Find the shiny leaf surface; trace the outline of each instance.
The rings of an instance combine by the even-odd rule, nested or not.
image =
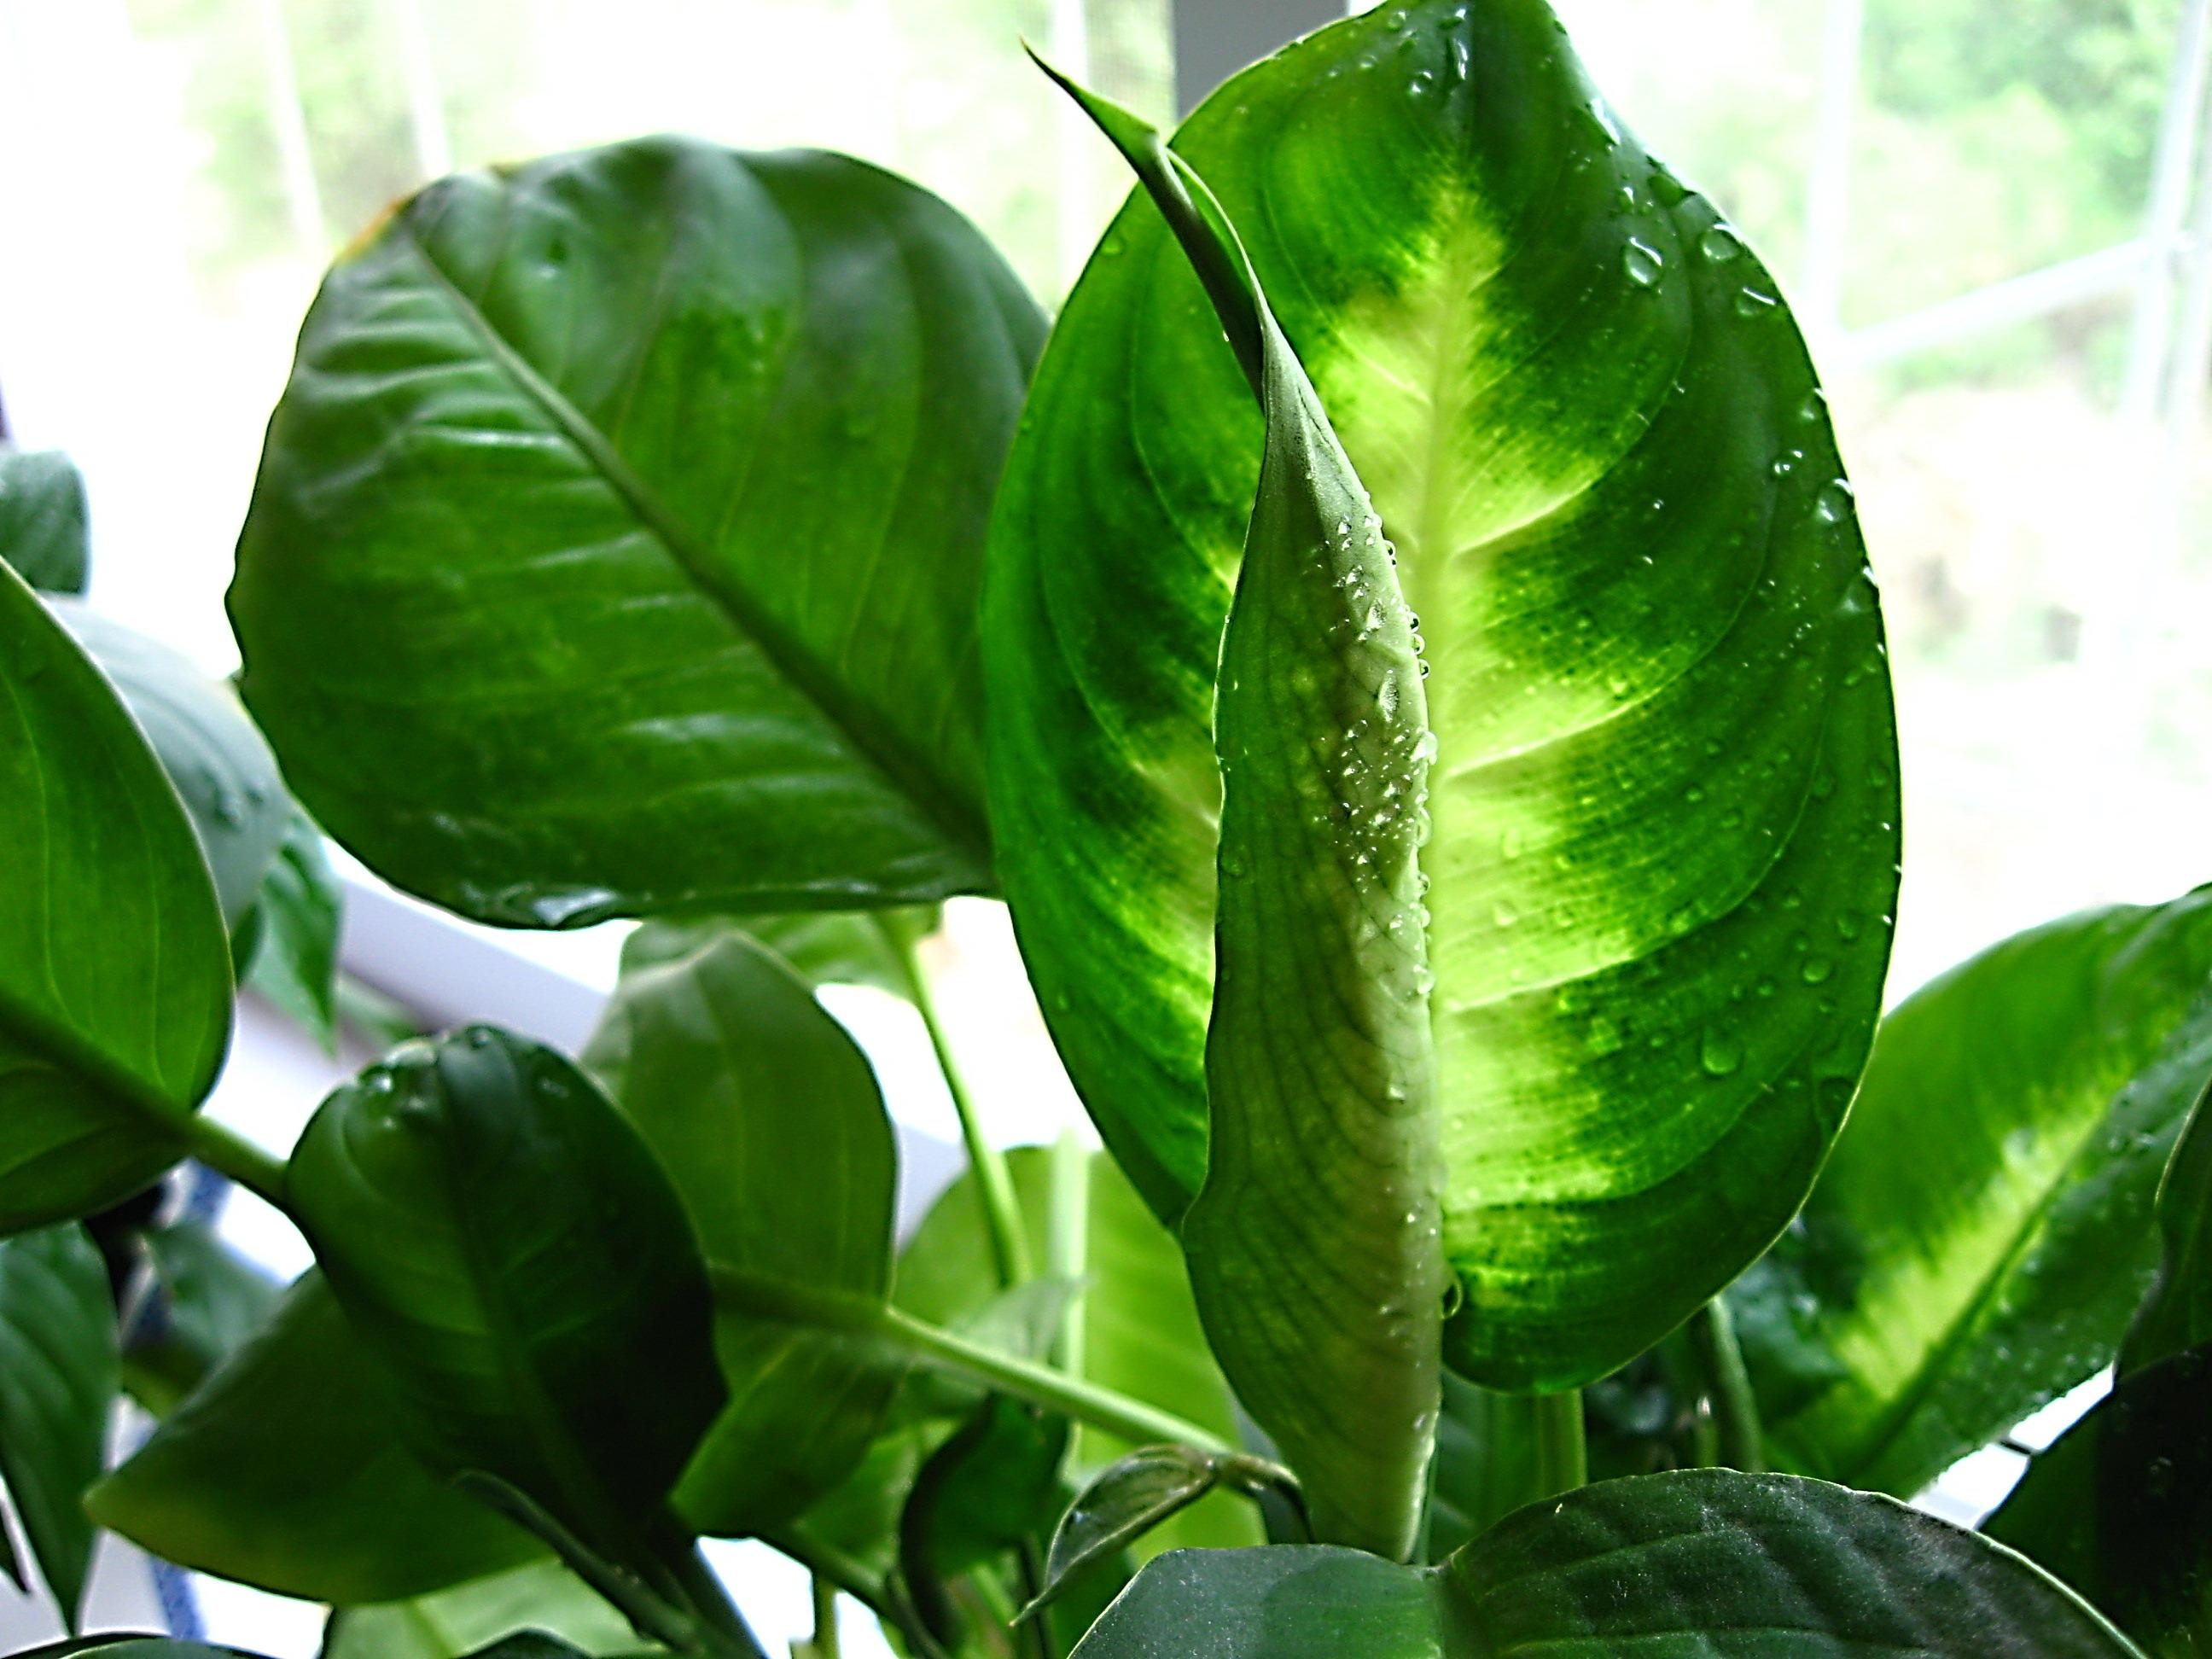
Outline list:
[[[1392,542],[1404,595],[1420,617],[1432,729],[1428,945],[1446,1256],[1463,1293],[1445,1354],[1473,1380],[1515,1389],[1588,1382],[1645,1349],[1766,1247],[1802,1200],[1841,1119],[1876,1012],[1897,862],[1895,753],[1879,622],[1851,502],[1804,349],[1762,265],[1598,101],[1540,0],[1379,8],[1318,33],[1230,82],[1177,134],[1176,147],[1220,195]],[[1212,750],[1216,668],[1262,453],[1262,424],[1203,295],[1149,201],[1117,219],[1057,324],[1000,493],[985,629],[1000,871],[1048,1023],[1103,1134],[1161,1214],[1180,1216],[1207,1167],[1204,1042],[1212,1001],[1221,793]]]
[[[1774,1452],[1791,1468],[1905,1497],[2112,1360],[2155,1267],[2154,1191],[2184,1119],[2212,1069],[2212,890],[2160,907],[2118,907],[2063,919],[2006,940],[1922,989],[1885,1019],[1851,1120],[1798,1224],[1730,1296]]]
[[[178,1126],[210,1088],[229,1038],[232,988],[224,924],[193,830],[129,711],[46,606],[11,572],[0,568],[0,852],[21,901],[0,908],[0,1234],[92,1212],[130,1195],[183,1154]]]
[[[896,1156],[893,1133],[867,1059],[789,969],[748,936],[713,933],[689,953],[641,969],[635,957],[584,1060],[671,1176],[708,1259],[715,1267],[880,1299],[890,1292]],[[692,1522],[715,1534],[748,1535],[789,1519],[853,1471],[875,1433],[898,1376],[895,1363],[849,1336],[750,1317],[723,1310],[714,1338],[730,1399],[684,1477],[682,1505]]]
[[[750,155],[662,137],[447,179],[416,197],[333,269],[305,325],[295,373],[272,423],[231,596],[248,697],[307,805],[336,837],[398,884],[486,921],[550,927],[624,913],[868,907],[988,885],[975,637],[984,522],[1043,322],[1003,262],[963,218],[927,192],[856,161],[811,151]]]
[[[436,1042],[409,1044],[324,1102],[293,1153],[288,1182],[295,1212],[349,1322],[390,1378],[405,1437],[435,1475],[482,1471],[518,1489],[594,1549],[635,1566],[678,1477],[725,1400],[712,1346],[711,1301],[703,1263],[673,1188],[636,1133],[587,1078],[553,1051],[507,1034],[480,1027]]]

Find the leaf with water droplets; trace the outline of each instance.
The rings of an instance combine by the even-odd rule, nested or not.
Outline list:
[[[2160,907],[2116,907],[2063,919],[2002,942],[1922,989],[1885,1018],[1846,1129],[1798,1222],[1730,1295],[1775,1456],[1804,1472],[1905,1496],[2112,1361],[2157,1265],[2154,1195],[2185,1118],[2212,1072],[2212,889]]]
[[[1804,1197],[1837,1127],[1878,1012],[1899,859],[1896,762],[1880,621],[1855,515],[1823,512],[1820,493],[1843,473],[1802,343],[1763,266],[1705,199],[1668,176],[1589,84],[1540,0],[1428,1],[1331,25],[1237,76],[1187,122],[1174,144],[1219,193],[1391,544],[1397,590],[1419,617],[1430,778],[1425,964],[1439,1116],[1443,1249],[1465,1297],[1446,1331],[1448,1363],[1498,1389],[1549,1389],[1590,1380],[1647,1347],[1766,1249]],[[1055,1040],[1108,1144],[1164,1218],[1180,1218],[1210,1165],[1206,1028],[1227,979],[1213,929],[1224,897],[1261,879],[1254,850],[1224,830],[1216,717],[1280,696],[1284,720],[1313,719],[1297,665],[1327,659],[1316,629],[1280,679],[1221,656],[1266,443],[1249,391],[1257,352],[1224,349],[1209,294],[1146,201],[1115,222],[1119,253],[1092,261],[1055,326],[1000,493],[985,627],[1000,872]],[[1328,983],[1358,936],[1285,926],[1279,973]],[[1391,696],[1379,681],[1305,729],[1316,758]],[[1353,1180],[1343,1152],[1322,1160],[1316,1194]],[[1348,506],[1315,517],[1316,531],[1365,525]],[[1373,878],[1358,848],[1331,884]]]
[[[1150,129],[1085,94],[1079,96],[1131,161],[1198,268],[1237,266],[1238,288],[1213,289],[1231,337],[1257,337],[1255,380],[1266,413],[1264,451],[1237,585],[1223,637],[1215,737],[1223,781],[1221,860],[1249,873],[1221,886],[1215,929],[1218,969],[1206,1051],[1211,1133],[1209,1172],[1180,1228],[1206,1334],[1238,1395],[1301,1478],[1319,1537],[1404,1559],[1415,1546],[1438,1412],[1443,1264],[1439,1245],[1439,1119],[1434,1091],[1425,928],[1409,924],[1422,900],[1430,732],[1414,626],[1368,497],[1229,228]],[[1303,1261],[1327,1261],[1325,1274],[1285,1269]]]

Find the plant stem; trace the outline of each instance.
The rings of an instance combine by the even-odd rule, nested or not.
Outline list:
[[[681,1534],[664,1553],[663,1560],[708,1640],[708,1650],[733,1659],[768,1659],[765,1651],[719,1580],[706,1563],[695,1539]]]
[[[286,1164],[232,1130],[198,1112],[185,1120],[185,1132],[192,1158],[281,1210],[289,1209],[285,1194]]]
[[[895,1583],[875,1583],[865,1565],[838,1551],[785,1531],[762,1534],[761,1540],[805,1569],[811,1577],[858,1601],[881,1621],[896,1630],[913,1659],[942,1659],[942,1649],[921,1623],[919,1616]]]
[[[1763,1436],[1758,1407],[1729,1309],[1717,1297],[1698,1310],[1688,1323],[1687,1333],[1717,1429],[1717,1458],[1722,1466],[1758,1474],[1764,1468]]]
[[[1225,1455],[1237,1449],[1210,1431],[1160,1409],[1060,1370],[977,1345],[878,1301],[768,1279],[717,1265],[709,1267],[717,1298],[726,1307],[759,1317],[875,1338],[946,1372],[1139,1443],[1178,1443]]]
[[[817,1574],[811,1576],[810,1582],[813,1615],[812,1659],[842,1659],[836,1620],[836,1589]]]
[[[921,1016],[957,1115],[969,1161],[975,1178],[994,1262],[1002,1286],[1011,1288],[1031,1276],[1026,1238],[1008,1165],[1002,1152],[985,1138],[972,1099],[957,1064],[911,939],[897,923],[878,913],[872,920],[901,969],[912,1002]]]
[[[1583,1397],[1579,1389],[1540,1397],[1536,1402],[1537,1478],[1544,1496],[1570,1492],[1588,1483],[1588,1468]]]

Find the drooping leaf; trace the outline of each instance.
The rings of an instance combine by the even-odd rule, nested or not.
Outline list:
[[[1181,1222],[1194,1291],[1212,1346],[1242,1400],[1300,1474],[1321,1537],[1406,1559],[1417,1542],[1438,1411],[1444,1270],[1438,1202],[1441,1144],[1431,1036],[1422,848],[1434,735],[1429,731],[1419,635],[1370,501],[1232,236],[1202,205],[1204,185],[1178,171],[1156,131],[1091,94],[1070,88],[1128,159],[1200,273],[1232,267],[1213,297],[1232,342],[1240,338],[1266,413],[1264,459],[1221,652],[1213,717],[1222,783],[1214,995],[1206,1051],[1211,1133],[1206,1182]]]
[[[1432,763],[1428,950],[1444,1180],[1443,1246],[1464,1291],[1446,1358],[1475,1381],[1518,1389],[1587,1382],[1646,1348],[1763,1250],[1802,1200],[1844,1109],[1879,1002],[1897,857],[1895,754],[1879,620],[1849,495],[1802,343],[1759,262],[1597,101],[1540,0],[1423,0],[1334,24],[1231,81],[1177,134],[1176,147],[1221,197],[1398,554],[1401,587],[1422,621]],[[1217,661],[1261,462],[1262,424],[1199,288],[1148,202],[1116,220],[1056,325],[1000,497],[984,628],[1000,869],[1048,1023],[1103,1134],[1162,1215],[1179,1216],[1207,1166],[1204,1039],[1212,1000],[1220,792],[1212,746]]]
[[[167,1560],[282,1594],[339,1605],[402,1600],[514,1566],[543,1553],[536,1541],[495,1513],[447,1489],[405,1449],[394,1403],[373,1358],[346,1322],[319,1273],[310,1273],[290,1290],[269,1324],[170,1413],[137,1453],[92,1491],[92,1516]]]
[[[563,1566],[543,1560],[404,1601],[335,1611],[325,1628],[320,1659],[462,1659],[489,1644],[523,1632],[550,1633],[593,1658],[637,1652],[644,1645],[623,1616]]]
[[[725,1398],[713,1351],[710,1291],[698,1249],[671,1183],[633,1129],[587,1078],[550,1048],[481,1026],[435,1042],[409,1044],[324,1102],[293,1152],[288,1181],[295,1213],[351,1326],[389,1377],[405,1437],[435,1475],[483,1471],[523,1492],[590,1547],[634,1567],[641,1544]]]
[[[731,931],[742,932],[772,951],[810,985],[863,985],[903,997],[911,994],[903,964],[884,932],[888,927],[918,939],[935,932],[942,922],[940,906],[866,912],[793,913],[747,917],[650,921],[639,927],[623,944],[623,971],[632,974],[690,954]]]
[[[416,197],[331,271],[305,325],[295,374],[273,420],[231,595],[248,698],[318,821],[396,884],[488,921],[552,927],[617,915],[860,907],[932,898],[988,885],[975,629],[984,522],[1043,325],[1040,312],[974,228],[927,192],[858,162],[812,151],[753,155],[659,137],[443,180]]]
[[[1850,1121],[1799,1222],[1730,1296],[1773,1450],[1788,1468],[1905,1496],[2111,1361],[2156,1267],[2154,1194],[2185,1115],[2212,1071],[2212,889],[2160,907],[2117,907],[2057,921],[1998,944],[1915,994],[1885,1019]]]
[[[1151,1564],[1077,1649],[1075,1659],[1104,1659],[1171,1652],[1232,1659],[1469,1659],[1540,1652],[1555,1659],[1610,1659],[1631,1652],[1716,1659],[1723,1655],[1852,1659],[1871,1653],[1908,1653],[1953,1659],[2126,1659],[2135,1650],[2086,1605],[2014,1554],[1891,1500],[1800,1479],[1705,1469],[1607,1482],[1517,1511],[1439,1568],[1419,1571],[1330,1546],[1176,1553]]]
[[[148,1230],[141,1236],[153,1277],[145,1300],[132,1312],[124,1356],[124,1383],[141,1405],[159,1416],[166,1413],[270,1322],[280,1303],[284,1287],[271,1273],[226,1245],[204,1221],[189,1218]]]
[[[226,685],[208,678],[181,653],[65,599],[50,606],[112,684],[139,726],[187,811],[207,857],[226,922],[234,931],[247,915],[272,865],[294,810],[269,747]]]
[[[326,1054],[337,1054],[341,1032],[337,999],[338,952],[343,897],[319,830],[295,805],[282,845],[257,894],[251,921],[254,945],[247,962],[246,983],[319,1042]]]
[[[2124,1374],[2212,1342],[2212,1082],[2198,1096],[2160,1181],[2154,1206],[2162,1247],[2157,1273],[2122,1346],[2118,1363]]]
[[[82,475],[65,453],[52,451],[19,452],[0,449],[0,558],[33,587],[46,592],[73,595],[83,592],[88,576],[89,550],[87,503]]]
[[[120,1385],[114,1307],[102,1258],[80,1226],[70,1224],[0,1239],[0,1474],[35,1562],[69,1628],[74,1632],[93,1551],[94,1530],[83,1510],[83,1493],[100,1476],[111,1410]]]
[[[2023,1553],[2092,1600],[2147,1651],[2163,1659],[2198,1659],[2212,1636],[2212,1345],[2166,1357],[2120,1379],[2113,1392],[2042,1454],[1985,1528],[1989,1534]]]
[[[0,568],[0,857],[21,901],[0,908],[0,1235],[93,1212],[130,1195],[183,1154],[179,1125],[210,1088],[229,1036],[232,996],[228,941],[205,860],[179,801],[129,711],[52,614],[12,572]]]
[[[867,1059],[788,968],[745,935],[726,933],[654,968],[629,970],[584,1058],[672,1177],[708,1261],[718,1269],[882,1300],[890,1289],[896,1144]],[[891,1358],[848,1336],[724,1312],[714,1335],[730,1400],[686,1474],[680,1502],[692,1522],[714,1534],[747,1535],[787,1521],[853,1471],[876,1431],[899,1375]]]

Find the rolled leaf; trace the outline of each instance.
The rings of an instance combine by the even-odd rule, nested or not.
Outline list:
[[[2181,1126],[2212,1069],[2212,889],[2160,907],[2117,907],[2060,920],[2002,942],[1917,993],[1884,1020],[1850,1121],[1801,1218],[1731,1297],[1773,1454],[1790,1468],[1905,1496],[2112,1361],[2156,1268],[2154,1195]]]
[[[1557,1659],[1614,1659],[1625,1653],[1789,1656],[1789,1659],[1854,1659],[1875,1652],[1942,1656],[1942,1659],[2128,1659],[2136,1650],[2082,1601],[2014,1553],[1888,1499],[1794,1478],[1705,1470],[1604,1482],[1518,1511],[1435,1570],[1413,1570],[1328,1546],[1176,1553],[1151,1564],[1078,1647],[1074,1659],[1120,1659],[1164,1653],[1201,1653],[1218,1659],[1475,1659],[1538,1651]]]
[[[136,1454],[91,1492],[91,1516],[162,1559],[277,1593],[341,1606],[415,1597],[523,1563],[543,1553],[538,1542],[497,1515],[447,1489],[405,1448],[397,1409],[374,1358],[352,1332],[319,1272],[298,1281],[265,1328],[172,1411]]]
[[[0,1475],[34,1561],[69,1629],[75,1631],[94,1546],[94,1528],[83,1511],[83,1495],[101,1473],[111,1415],[120,1382],[114,1307],[101,1255],[81,1227],[70,1224],[0,1240]]]
[[[228,1040],[233,994],[224,924],[199,843],[159,763],[114,690],[46,607],[10,570],[0,572],[0,854],[21,900],[0,908],[0,1235],[90,1213],[130,1196],[183,1154],[182,1123],[210,1089]]]
[[[671,1176],[708,1260],[715,1268],[882,1300],[890,1292],[896,1158],[894,1134],[867,1059],[789,969],[745,935],[720,932],[687,954],[641,970],[634,962],[583,1058]],[[714,1339],[730,1399],[686,1473],[681,1503],[692,1522],[716,1534],[749,1535],[789,1520],[853,1472],[878,1429],[900,1374],[896,1363],[848,1335],[775,1323],[722,1310]]]
[[[399,885],[485,921],[545,927],[651,912],[848,908],[933,898],[989,884],[975,631],[984,524],[1043,322],[1004,263],[966,221],[926,191],[858,162],[812,151],[753,155],[660,137],[445,179],[416,196],[332,270],[304,326],[295,373],[273,419],[231,595],[247,696],[305,802],[333,836]]]
[[[82,594],[88,576],[89,551],[87,504],[82,477],[66,454],[58,451],[0,452],[0,562],[9,565],[31,587],[54,594]]]
[[[1219,195],[1398,556],[1398,582],[1421,623],[1432,760],[1426,931],[1444,1257],[1459,1287],[1446,1358],[1479,1382],[1524,1390],[1586,1382],[1649,1346],[1765,1249],[1802,1200],[1845,1109],[1879,1004],[1898,854],[1894,743],[1880,624],[1849,492],[1804,348],[1765,270],[1715,212],[1628,137],[1583,77],[1541,0],[1424,0],[1334,24],[1231,80],[1184,125],[1175,145]],[[1116,219],[1055,327],[1000,496],[984,629],[1000,873],[1048,1023],[1104,1138],[1164,1217],[1180,1217],[1209,1168],[1206,1046],[1223,890],[1216,672],[1261,462],[1263,424],[1195,279],[1148,202]],[[1278,971],[1337,961],[1322,938]],[[1344,725],[1276,737],[1337,741]]]
[[[389,1377],[404,1436],[434,1475],[482,1472],[514,1486],[592,1547],[634,1569],[657,1552],[655,1532],[674,1483],[725,1401],[711,1344],[711,1301],[704,1265],[674,1190],[637,1135],[590,1080],[549,1048],[477,1027],[434,1043],[411,1043],[324,1103],[294,1152],[288,1180],[295,1212],[349,1324]]]

